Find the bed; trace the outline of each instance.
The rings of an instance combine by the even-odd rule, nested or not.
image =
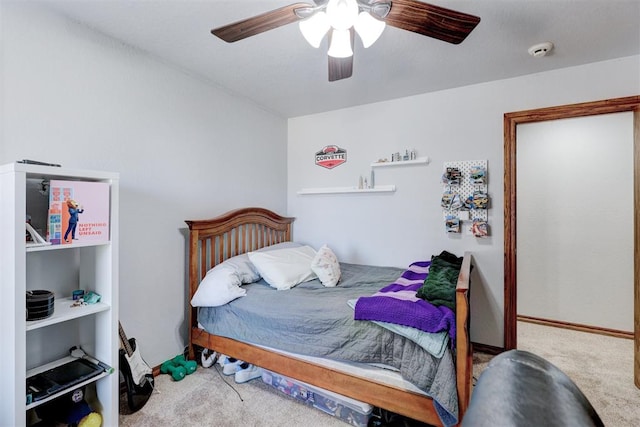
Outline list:
[[[322,357],[305,357],[297,355],[304,352],[269,345],[265,346],[242,337],[240,332],[232,334],[208,332],[198,318],[199,311],[202,317],[207,311],[189,306],[189,355],[194,359],[196,347],[210,349],[245,361],[280,374],[432,425],[443,425],[442,420],[431,397],[424,393],[383,380],[346,369],[333,363],[324,363]],[[189,228],[189,302],[196,292],[200,283],[210,269],[233,256],[292,241],[292,225],[294,218],[284,217],[264,208],[250,207],[231,211],[212,219],[186,221]],[[471,391],[472,365],[472,351],[468,333],[469,319],[469,274],[471,266],[471,255],[465,252],[457,283],[455,298],[455,351],[446,350],[453,366],[451,377],[447,379],[454,391],[457,402],[457,419],[461,421],[469,402]],[[239,298],[227,305],[244,304],[245,298]],[[343,266],[348,272],[353,267],[356,271],[360,266]],[[401,270],[390,270],[391,277]],[[289,291],[276,291],[283,296]]]

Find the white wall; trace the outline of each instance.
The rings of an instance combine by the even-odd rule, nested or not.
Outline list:
[[[2,16],[1,26],[2,60],[0,93],[3,116],[0,150],[0,164],[26,158],[58,163],[70,168],[120,172],[120,318],[128,335],[137,338],[148,364],[155,365],[181,352],[186,341],[186,219],[201,219],[242,206],[259,205],[284,213],[286,206],[286,121],[163,63],[136,49],[85,28],[33,5],[3,1],[0,5]]]
[[[634,259],[633,216],[633,112],[620,113],[541,122],[517,125],[517,261],[518,293],[517,314],[633,332]]]
[[[459,254],[468,251],[474,252],[475,266],[471,296],[472,312],[471,335],[473,341],[501,347],[503,343],[503,243],[503,114],[509,112],[640,94],[640,58],[636,56],[432,93],[320,114],[289,119],[288,170],[288,214],[297,218],[294,229],[296,239],[318,246],[326,242],[334,249],[341,261],[406,266],[412,262],[446,250]],[[443,162],[455,160],[488,160],[491,237],[482,240],[466,235],[446,235],[439,202],[443,191],[440,181]],[[428,166],[386,169],[376,173],[376,184],[397,184],[396,194],[299,195],[295,192],[300,188],[356,185],[359,174],[368,174],[370,163],[393,152],[416,147],[419,156],[428,155],[432,160]],[[327,144],[335,144],[348,150],[348,162],[330,171],[314,165],[314,154]]]
[[[477,342],[502,346],[503,322],[502,119],[504,112],[640,94],[640,57],[633,57],[444,91],[289,120],[284,120],[155,60],[144,53],[31,5],[4,1],[0,3],[2,61],[0,65],[0,164],[28,157],[58,163],[74,168],[116,171],[121,174],[120,317],[129,335],[138,339],[148,362],[155,365],[180,352],[185,341],[185,242],[184,219],[202,218],[240,206],[261,205],[296,217],[294,237],[318,246],[327,241],[344,261],[402,266],[445,249],[458,253],[471,249],[475,254],[474,287],[472,291],[472,338]],[[493,237],[486,239],[445,235],[439,205],[442,189],[439,180],[444,160],[485,159],[489,160],[489,192],[493,199],[489,217]],[[378,171],[377,183],[397,184],[397,193],[380,195],[297,196],[296,191],[301,187],[355,185],[360,174],[367,174],[372,161],[412,146],[432,159],[431,165]],[[313,165],[314,153],[329,143],[349,149],[349,162],[331,171]]]

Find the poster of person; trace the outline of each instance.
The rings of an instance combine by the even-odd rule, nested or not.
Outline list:
[[[86,242],[109,241],[110,187],[108,183],[99,182],[51,180],[49,191],[49,207],[47,227],[47,239],[52,244],[70,244],[81,241]]]

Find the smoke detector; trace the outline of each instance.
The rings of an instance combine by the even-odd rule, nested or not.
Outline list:
[[[553,43],[549,42],[544,42],[531,46],[528,50],[528,52],[531,56],[536,57],[541,57],[545,56],[552,50],[554,46]]]

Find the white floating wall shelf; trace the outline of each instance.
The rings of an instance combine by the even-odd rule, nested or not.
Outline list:
[[[355,193],[372,193],[395,192],[396,190],[395,185],[383,185],[372,188],[366,188],[360,189],[356,187],[339,187],[317,188],[304,188],[299,190],[296,194],[302,195],[325,194]]]
[[[419,158],[412,160],[401,161],[389,162],[390,161],[384,162],[373,162],[370,167],[386,167],[405,166],[423,164],[429,164],[429,157],[419,157]]]

